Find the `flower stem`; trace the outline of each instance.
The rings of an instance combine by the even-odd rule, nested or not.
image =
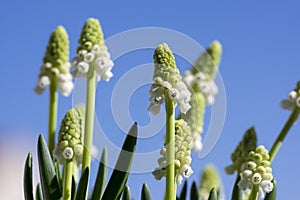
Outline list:
[[[84,171],[86,167],[90,167],[91,157],[91,150],[93,135],[94,118],[95,102],[96,81],[96,72],[93,66],[91,65],[88,72],[87,77],[87,83],[86,88],[87,86],[86,97],[85,120],[84,135],[83,159],[82,164],[82,171]]]
[[[166,96],[165,104],[166,110],[166,137],[167,157],[166,178],[166,190],[165,199],[168,200],[175,200],[176,198],[176,194],[175,173],[175,167],[174,163],[175,151],[175,120],[174,103],[169,97],[167,93]]]
[[[66,164],[64,166],[64,174],[63,179],[64,177],[63,184],[63,200],[69,200],[71,199],[72,183],[72,179],[73,165],[73,161],[66,161]]]
[[[250,195],[249,200],[257,200],[258,195],[259,185],[254,185]]]
[[[271,149],[269,154],[270,156],[270,162],[272,162],[275,157],[285,138],[290,129],[295,122],[297,120],[300,113],[299,112],[299,108],[295,108],[291,114],[288,120],[282,129],[280,133],[276,139]]]
[[[51,156],[55,145],[55,137],[57,122],[57,111],[58,101],[57,84],[56,77],[51,78],[51,82],[49,90],[50,94],[49,111],[48,131],[48,145],[49,151],[51,154]]]

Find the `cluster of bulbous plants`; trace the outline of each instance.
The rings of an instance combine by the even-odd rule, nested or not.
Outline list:
[[[25,165],[24,174],[24,196],[26,200],[39,199],[51,200],[58,199],[68,200],[72,199],[81,200],[87,199],[94,200],[101,200],[131,199],[130,186],[126,184],[135,152],[138,134],[137,123],[133,124],[125,139],[117,161],[109,179],[107,177],[107,150],[103,148],[95,183],[90,183],[90,173],[94,117],[96,85],[100,80],[109,81],[113,76],[112,69],[114,65],[107,47],[99,21],[91,17],[84,23],[76,51],[77,55],[69,61],[69,44],[68,35],[64,27],[58,26],[51,35],[49,41],[34,91],[40,95],[45,89],[49,88],[49,117],[47,142],[41,133],[37,143],[38,165],[40,180],[36,187],[33,186],[32,169],[32,153],[28,154]],[[195,62],[192,67],[181,75],[177,67],[173,53],[167,44],[158,44],[153,56],[154,64],[153,83],[149,89],[150,99],[148,111],[155,115],[159,113],[164,104],[166,116],[166,132],[158,160],[158,166],[152,172],[153,178],[160,180],[164,178],[165,182],[165,193],[163,198],[167,200],[184,199],[188,198],[187,185],[187,180],[193,171],[190,165],[192,161],[191,154],[201,151],[202,147],[203,119],[206,107],[214,103],[218,89],[214,81],[221,60],[222,48],[221,43],[215,40]],[[254,200],[259,199],[276,199],[276,183],[271,166],[274,159],[286,135],[300,114],[300,82],[289,94],[287,99],[281,102],[281,107],[293,111],[269,152],[263,145],[257,145],[257,136],[253,126],[247,131],[231,156],[232,164],[224,169],[229,174],[236,174],[237,178],[233,186],[232,199]],[[204,168],[199,186],[193,181],[189,195],[191,199],[211,200],[224,199],[222,185],[215,168],[210,165]],[[73,79],[82,78],[86,79],[86,101],[84,106],[74,107],[67,112],[61,121],[60,127],[57,127],[58,91],[64,96],[69,96],[74,88]],[[152,199],[150,190],[145,182],[141,190],[140,198],[147,200]],[[177,186],[181,184],[184,180],[182,192],[177,192]],[[176,107],[180,110],[180,114],[176,116],[175,111]]]

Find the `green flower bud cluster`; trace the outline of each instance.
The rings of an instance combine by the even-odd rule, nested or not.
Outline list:
[[[201,199],[208,199],[211,189],[215,187],[216,191],[220,191],[222,189],[221,186],[221,181],[219,177],[218,173],[216,169],[213,165],[207,165],[204,169],[202,173],[202,175],[200,183],[199,195]],[[220,198],[220,193],[219,196]]]
[[[53,151],[53,155],[56,160],[61,164],[65,164],[66,161],[71,161],[75,160],[76,161],[78,165],[80,165],[82,160],[83,146],[82,146],[83,124],[83,115],[81,111],[83,111],[81,109],[71,108],[66,114],[63,120],[62,120],[59,132],[58,138],[58,142],[55,147]]]
[[[287,110],[291,110],[291,111],[295,109],[296,108],[300,108],[300,82],[298,82],[296,88],[293,90],[288,94],[288,98],[284,100],[283,99],[280,103],[282,108]]]
[[[220,42],[218,41],[213,41],[210,46],[206,50],[198,59],[193,65],[192,74],[196,74],[199,72],[201,72],[206,75],[206,80],[209,81],[213,80],[218,70],[218,69],[222,54],[222,46]]]
[[[241,174],[241,179],[238,184],[238,185],[241,190],[252,189],[254,185],[259,185],[259,197],[262,198],[264,197],[264,192],[271,192],[273,189],[273,184],[271,181],[273,180],[272,169],[270,166],[270,162],[269,160],[270,158],[268,150],[263,146],[262,145],[257,147],[254,151],[249,152],[248,158],[248,162],[245,162],[243,166],[244,169]]]
[[[200,134],[203,132],[203,120],[205,109],[205,98],[203,94],[198,92],[191,94],[191,99],[190,103],[191,105],[191,109],[185,114],[182,113],[180,116],[181,119],[185,120],[190,127],[191,131],[191,135],[193,139],[192,143],[191,148],[194,151],[200,151],[202,148],[202,139]]]
[[[242,169],[241,168],[244,163],[248,160],[248,155],[250,151],[255,150],[255,149],[257,145],[257,140],[256,133],[254,127],[252,127],[246,131],[242,139],[238,145],[235,150],[231,155],[231,160],[234,163],[225,168],[226,173],[228,174],[232,174],[236,171],[241,172]]]
[[[68,35],[66,31],[63,26],[58,26],[55,31],[51,34],[43,61],[44,64],[41,66],[40,71],[38,82],[35,88],[35,93],[39,94],[43,93],[44,89],[51,84],[52,81],[55,81],[55,85],[57,83],[58,87],[61,91],[64,96],[69,96],[73,88],[72,77],[69,71],[70,67],[70,63],[68,62],[69,58],[69,44]]]
[[[167,81],[172,84],[173,87],[175,87],[177,83],[177,82],[181,81],[181,78],[180,73],[177,67],[175,62],[175,58],[172,52],[166,43],[161,44],[156,47],[153,57],[155,66],[153,78],[154,82],[158,84],[162,84],[164,82],[162,81]]]
[[[149,92],[151,97],[150,98],[151,103],[148,109],[150,113],[156,114],[160,111],[160,107],[162,103],[163,103],[165,99],[165,95],[169,96],[171,100],[177,102],[182,113],[186,113],[191,107],[189,103],[191,94],[183,81],[175,62],[175,57],[170,49],[167,44],[163,43],[158,46],[155,50],[153,58],[154,58],[154,68],[153,83]]]
[[[190,135],[190,129],[187,123],[182,119],[175,121],[175,164],[176,172],[175,170],[177,184],[179,185],[182,182],[183,178],[188,178],[193,172],[193,171],[190,166],[191,160],[191,146],[192,139]],[[165,176],[166,171],[166,167],[168,164],[166,158],[167,152],[166,147],[163,147],[159,153],[163,156],[158,159],[158,161],[159,167],[154,170],[153,174],[157,180],[159,180],[164,176]]]
[[[93,46],[96,45],[104,45],[103,32],[98,19],[93,18],[89,18],[84,25],[84,26],[82,29],[81,35],[79,41],[77,42],[81,45],[77,48],[77,52],[79,55],[81,50],[85,50],[89,52],[91,51]]]
[[[79,40],[79,46],[77,49],[77,56],[72,59],[72,67],[73,65],[72,73],[73,77],[86,78],[90,67],[92,67],[92,70],[96,70],[97,80],[98,82],[102,79],[108,82],[113,75],[111,71],[114,64],[111,58],[104,41],[102,29],[98,20],[93,18],[89,18],[82,29],[81,36]]]

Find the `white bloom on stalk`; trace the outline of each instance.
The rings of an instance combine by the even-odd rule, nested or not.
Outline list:
[[[292,111],[293,110],[297,107],[300,108],[300,82],[298,82],[297,85],[297,87],[292,91],[288,94],[287,99],[281,101],[280,104],[283,109],[290,110]]]
[[[159,113],[161,104],[165,102],[166,94],[173,101],[177,103],[182,113],[186,113],[191,107],[189,103],[191,96],[190,92],[183,81],[178,69],[176,65],[174,56],[167,44],[163,43],[156,48],[154,55],[154,68],[153,83],[149,91],[150,97],[150,104],[148,108],[148,111],[155,115]]]
[[[113,77],[113,73],[111,71],[114,65],[113,61],[111,60],[109,52],[107,51],[107,47],[103,44],[101,45],[94,45],[92,48],[91,52],[89,52],[82,50],[78,53],[80,54],[74,58],[73,57],[72,63],[71,61],[73,67],[72,71],[72,75],[75,77],[82,78],[86,78],[89,70],[90,66],[93,66],[97,74],[97,81],[99,81],[102,79],[107,82]]]

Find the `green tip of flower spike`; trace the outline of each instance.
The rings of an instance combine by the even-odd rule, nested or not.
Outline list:
[[[54,156],[61,165],[65,162],[63,161],[71,160],[75,157],[77,159],[77,163],[80,164],[83,151],[82,143],[83,123],[83,118],[82,109],[72,108],[65,115],[61,123],[61,124],[58,137],[58,142],[54,150],[53,154]]]
[[[212,188],[215,188],[217,192],[218,191],[220,190],[220,186],[221,184],[218,172],[214,166],[212,165],[207,165],[204,169],[202,173],[202,175],[200,183],[199,195],[204,199],[207,199]]]
[[[256,133],[254,127],[250,127],[245,133],[242,139],[231,156],[231,160],[233,161],[233,166],[234,170],[236,170],[240,172],[242,164],[248,160],[248,153],[256,149],[257,144],[257,140]]]
[[[102,45],[104,42],[102,29],[100,25],[99,20],[94,18],[89,18],[83,26],[80,38],[78,42],[80,46],[77,48],[77,52],[78,54],[80,50],[92,51],[91,50],[94,45]]]
[[[55,31],[51,34],[46,51],[45,55],[43,59],[44,64],[49,63],[54,67],[59,69],[60,71],[65,65],[69,59],[69,44],[68,35],[64,27],[62,26],[58,26]]]
[[[154,57],[154,62],[157,64],[164,66],[164,67],[177,68],[176,65],[174,56],[168,45],[165,43],[161,43],[163,44],[158,45],[156,49],[155,48]]]
[[[178,69],[176,65],[175,58],[172,52],[169,47],[165,42],[161,44],[156,47],[153,58],[154,60],[155,66],[154,73],[154,81],[157,81],[157,83],[160,83],[160,81],[155,80],[156,77],[160,77],[158,78],[163,80],[161,81],[167,81],[171,83],[172,85],[182,80]],[[176,80],[177,81],[175,81],[171,79],[176,79]],[[177,79],[181,79],[180,80],[177,80]]]
[[[213,41],[203,54],[202,54],[194,64],[193,73],[194,74],[198,72],[201,72],[206,74],[207,76],[207,81],[213,80],[218,70],[222,54],[222,46],[220,42],[218,41]]]

